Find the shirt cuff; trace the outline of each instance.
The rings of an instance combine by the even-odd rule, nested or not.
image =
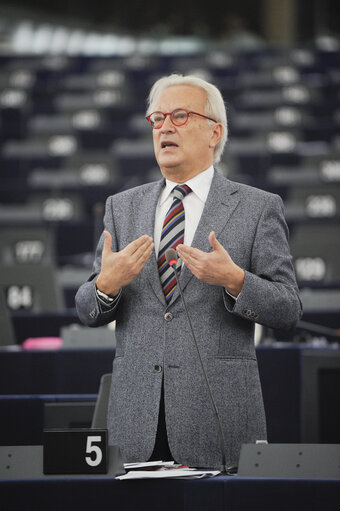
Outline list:
[[[121,289],[116,297],[111,297],[100,291],[96,288],[96,295],[100,303],[106,307],[111,309],[112,308],[116,305],[120,298],[122,293]]]
[[[224,288],[225,292],[233,299],[234,299],[236,303],[237,300],[239,295],[236,297],[229,292],[226,288]]]

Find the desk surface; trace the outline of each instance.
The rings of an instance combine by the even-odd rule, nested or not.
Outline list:
[[[211,479],[182,481],[184,480],[156,480],[123,481],[87,478],[77,479],[22,481],[0,481],[1,502],[6,504],[3,511],[13,511],[25,509],[27,511],[53,511],[68,510],[95,511],[108,509],[130,511],[158,510],[167,511],[276,511],[338,511],[340,499],[340,481],[333,480],[256,479],[219,476]]]

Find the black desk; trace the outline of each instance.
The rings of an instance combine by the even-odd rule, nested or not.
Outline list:
[[[105,373],[111,373],[114,349],[67,349],[56,351],[38,351],[0,352],[0,416],[2,411],[1,406],[9,406],[9,401],[1,403],[1,397],[9,398],[12,396],[17,398],[29,395],[33,398],[43,395],[79,395],[80,400],[82,395],[97,394],[101,376]],[[270,346],[259,346],[256,351],[258,360],[268,427],[268,440],[272,443],[298,443],[302,441],[302,401],[303,357],[308,347],[302,345],[276,345]],[[42,432],[41,415],[41,400],[35,402],[40,415],[30,417],[31,422]],[[0,433],[3,445],[9,445],[6,441],[3,421],[0,421]],[[325,411],[333,418],[340,415],[337,401],[332,412]],[[339,350],[329,348],[329,356],[339,354]],[[339,443],[337,438],[325,439],[325,443]],[[23,423],[16,420],[13,427],[23,427]],[[326,351],[316,348],[308,351],[315,353]],[[31,408],[27,403],[27,409],[34,414],[33,400]],[[27,439],[26,444],[40,443]],[[11,414],[16,416],[13,406]],[[312,442],[319,442],[316,438]]]
[[[316,511],[338,511],[340,499],[340,481],[332,480],[254,479],[219,476],[211,479],[186,481],[180,480],[157,480],[123,481],[87,478],[77,479],[22,481],[0,481],[1,508],[5,511],[71,511],[100,511],[104,510],[145,511],[155,510],[168,511]]]
[[[111,373],[114,349],[66,349],[55,351],[38,351],[0,352],[0,396],[12,396],[33,395],[97,394],[102,374]],[[275,348],[271,347],[258,347],[257,351],[260,373],[267,416],[269,441],[274,442],[288,442],[295,443],[300,441],[300,377],[300,360],[302,349],[294,347]],[[33,420],[41,432],[41,411],[38,419]],[[2,403],[0,398],[0,415],[2,406],[9,406],[9,401]],[[26,411],[34,413],[33,402],[31,409]],[[20,427],[20,423],[15,422],[15,427]],[[0,435],[2,426],[0,422]],[[14,408],[10,408],[14,414]]]
[[[112,371],[112,364],[115,353],[114,349],[64,349],[53,351],[0,351],[0,391],[1,395],[42,394],[95,394],[98,392],[101,375]]]

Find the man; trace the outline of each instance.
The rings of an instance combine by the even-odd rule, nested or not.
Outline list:
[[[89,326],[99,326],[115,320],[117,345],[113,368],[108,420],[110,442],[120,445],[124,461],[138,461],[168,457],[191,466],[220,468],[222,457],[218,429],[192,336],[172,270],[163,259],[168,246],[175,246],[181,261],[179,268],[181,285],[191,317],[202,358],[222,423],[227,466],[237,466],[241,444],[266,439],[265,417],[254,344],[254,327],[257,322],[272,328],[293,328],[302,313],[287,240],[287,231],[281,199],[275,195],[243,185],[231,182],[214,169],[213,164],[219,161],[227,136],[226,113],[222,97],[214,86],[193,76],[172,75],[157,81],[150,93],[148,118],[152,128],[155,155],[163,177],[160,181],[131,189],[108,198],[104,220],[105,230],[98,245],[92,277],[77,292],[76,303],[80,319]],[[180,184],[180,198],[173,188]],[[185,217],[184,242],[181,222]],[[168,209],[175,208],[174,220]]]

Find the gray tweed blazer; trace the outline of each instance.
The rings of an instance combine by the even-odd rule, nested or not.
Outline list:
[[[207,237],[213,229],[219,241],[228,251],[235,262],[246,271],[244,286],[236,302],[218,286],[209,285],[199,280],[185,266],[180,277],[181,283],[210,383],[221,418],[225,437],[227,465],[237,465],[241,444],[266,439],[266,423],[254,343],[254,322],[274,328],[287,329],[294,327],[302,312],[288,242],[288,233],[281,199],[276,195],[230,181],[215,170],[211,188],[192,245],[204,251],[212,250]],[[221,468],[221,453],[217,426],[182,303],[177,289],[169,305],[165,302],[157,270],[156,254],[153,254],[138,277],[123,290],[120,300],[111,310],[102,310],[95,293],[95,278],[100,270],[103,235],[98,244],[92,276],[79,289],[76,296],[76,305],[81,321],[88,326],[95,327],[116,320],[116,353],[113,363],[112,384],[108,416],[109,441],[120,446],[124,461],[137,461],[148,460],[153,450],[157,427],[162,378],[164,382],[166,423],[170,448],[175,461],[193,466]],[[143,234],[153,237],[155,209],[164,179],[125,191],[107,198],[104,226],[113,235],[113,251],[118,251]]]

